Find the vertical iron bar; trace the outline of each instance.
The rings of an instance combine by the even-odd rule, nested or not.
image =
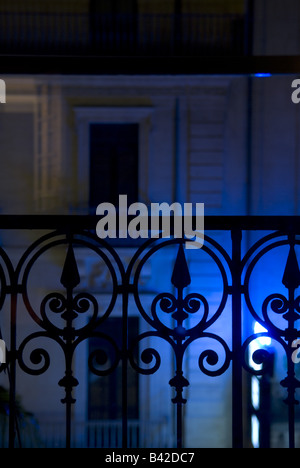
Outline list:
[[[231,231],[232,243],[232,440],[233,448],[243,448],[243,409],[242,374],[242,361],[241,357],[242,339],[242,320],[241,297],[241,251],[242,231],[239,229],[235,229]]]
[[[79,383],[75,377],[73,377],[72,363],[74,348],[73,350],[73,344],[75,337],[75,332],[73,326],[73,321],[78,315],[74,312],[73,297],[73,293],[75,289],[80,283],[80,278],[74,253],[73,246],[73,235],[67,232],[67,239],[69,244],[66,258],[60,282],[66,289],[66,310],[62,316],[66,321],[66,325],[63,337],[65,341],[65,346],[64,350],[66,367],[65,368],[65,374],[64,378],[60,380],[59,385],[65,388],[66,397],[62,401],[66,406],[66,448],[71,448],[71,434],[72,412],[72,405],[77,401],[72,397],[73,388],[77,386]]]
[[[11,307],[11,317],[10,356],[9,372],[10,378],[9,401],[9,448],[14,448],[15,444],[16,428],[16,357],[16,322],[17,300],[17,296],[16,287],[12,286]]]
[[[289,448],[294,449],[295,447],[295,428],[294,424],[295,418],[295,412],[294,405],[290,405],[289,408]]]
[[[295,404],[293,400],[294,400],[295,396],[295,390],[293,387],[292,389],[288,389],[288,399],[291,399],[288,404],[288,415],[289,437],[289,448],[294,450],[295,446]],[[294,365],[291,359],[289,359],[288,370],[288,375],[294,377],[295,374]]]
[[[289,435],[289,448],[295,448],[295,406],[296,402],[295,397],[295,388],[292,384],[288,389],[288,404],[289,408],[288,413]],[[288,340],[288,349],[292,351],[293,335],[293,331],[295,328],[295,320],[293,315],[294,311],[295,303],[295,290],[293,287],[289,289],[289,296],[290,312],[291,316],[288,321],[288,330],[291,330],[291,336]],[[291,357],[292,356],[288,356],[288,378],[290,378],[291,383],[295,383],[295,366]],[[290,239],[293,246],[295,241],[295,237]]]
[[[295,404],[297,404],[295,399],[295,395],[296,385],[291,387],[293,388],[288,389],[289,395],[288,399],[290,399],[289,404],[289,448],[295,448]],[[288,362],[288,375],[293,383],[297,382],[296,381],[295,374],[295,365],[290,355]],[[288,327],[291,331],[291,337],[288,341],[289,349],[292,350],[293,337],[292,336],[293,332],[295,329],[295,320],[293,316],[288,322]],[[289,299],[290,307],[292,307],[291,314],[294,312],[295,302],[295,289],[291,289],[289,292]]]
[[[129,280],[124,287],[123,296],[122,326],[122,449],[128,448],[128,359],[127,361],[128,353],[128,286]]]
[[[185,401],[182,397],[182,393],[183,387],[177,387],[177,403],[176,401],[177,408],[177,449],[182,449],[183,445],[182,417],[183,403]],[[183,378],[183,361],[182,340],[177,338],[177,342],[176,365],[176,375]],[[178,309],[181,309],[183,301],[183,288],[181,285],[177,285],[177,289],[178,293],[177,297],[178,303]],[[180,319],[181,318],[177,317],[177,325],[181,324],[180,323]],[[183,273],[183,269],[181,267],[181,273]],[[172,283],[174,280],[172,277]]]
[[[287,377],[280,382],[283,387],[287,388],[288,396],[285,402],[288,406],[289,441],[289,448],[295,448],[295,405],[299,403],[295,398],[296,389],[300,387],[300,383],[295,374],[295,365],[292,358],[293,341],[297,338],[297,331],[295,323],[299,317],[294,310],[297,308],[295,296],[295,291],[300,285],[300,272],[295,250],[295,233],[292,231],[288,236],[290,245],[290,249],[282,281],[283,285],[288,289],[288,312],[283,316],[288,322],[288,327],[286,328],[284,337],[288,344],[288,351],[287,356],[288,362]]]
[[[260,404],[259,411],[259,421],[260,425],[259,436],[259,447],[264,449],[271,448],[271,419],[270,417],[272,405],[271,403],[272,397],[272,378],[274,370],[274,361],[275,355],[272,351],[271,355],[270,368],[266,373],[261,376],[259,387]]]
[[[289,312],[287,334],[290,332],[290,336],[288,336],[288,348],[290,351],[288,358],[288,363],[287,378],[290,382],[290,385],[287,385],[288,393],[287,403],[288,405],[288,414],[289,436],[289,448],[295,448],[295,406],[296,402],[295,397],[295,391],[296,387],[294,386],[295,380],[295,366],[291,357],[292,351],[293,336],[293,332],[295,328],[294,310],[295,304],[295,289],[293,286],[289,288]],[[295,238],[290,236],[291,245],[294,246]]]
[[[66,408],[66,448],[69,449],[71,448],[71,432],[72,410],[72,388],[73,387],[69,388],[66,387],[66,396],[65,400]],[[66,376],[67,378],[71,378],[72,374],[72,370],[71,369],[72,364],[69,362],[70,360],[68,356],[66,358]]]
[[[66,411],[66,448],[69,449],[71,448],[71,432],[72,410],[72,405],[74,401],[72,397],[72,351],[71,352],[73,339],[72,335],[73,315],[73,288],[74,284],[71,284],[71,277],[69,277],[70,285],[66,284],[67,294],[66,326],[65,330],[66,334],[65,338],[66,340],[65,356],[66,366],[66,370],[65,374],[66,376],[65,383],[66,399],[65,397]],[[70,236],[69,251],[72,244],[72,236]]]
[[[182,449],[183,445],[182,436],[183,433],[182,428],[182,403],[177,402],[177,449]]]

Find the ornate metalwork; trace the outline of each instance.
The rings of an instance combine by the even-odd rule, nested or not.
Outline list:
[[[150,338],[159,338],[169,345],[174,357],[174,374],[168,382],[174,393],[172,400],[177,409],[177,447],[183,446],[183,405],[188,404],[185,389],[191,384],[185,374],[183,362],[191,343],[210,341],[211,347],[202,351],[198,357],[199,372],[213,378],[231,370],[233,387],[232,430],[233,447],[243,446],[243,397],[242,388],[243,370],[252,375],[264,375],[270,368],[272,357],[268,349],[257,349],[250,357],[251,344],[263,337],[269,337],[281,346],[287,358],[287,374],[280,384],[288,391],[285,401],[288,407],[289,429],[289,443],[292,448],[295,444],[295,406],[298,402],[296,396],[300,383],[295,374],[295,365],[292,360],[293,342],[300,337],[297,323],[300,319],[300,297],[296,292],[300,285],[300,271],[295,247],[300,244],[300,224],[298,218],[255,219],[243,218],[206,218],[206,229],[231,230],[232,248],[227,250],[207,235],[202,250],[218,270],[222,283],[219,305],[213,310],[202,290],[190,291],[192,280],[188,260],[183,246],[186,239],[150,239],[137,249],[126,268],[121,260],[117,250],[90,232],[92,225],[97,226],[94,218],[71,217],[66,220],[58,217],[36,219],[28,218],[27,228],[56,229],[40,238],[29,247],[15,268],[4,250],[0,248],[0,310],[10,300],[11,320],[7,366],[2,364],[0,371],[8,371],[10,380],[10,446],[14,447],[18,430],[16,416],[16,369],[33,376],[43,375],[49,368],[52,357],[50,352],[38,344],[42,338],[57,343],[64,358],[64,373],[57,383],[64,389],[65,395],[60,401],[66,406],[66,447],[71,446],[72,408],[76,403],[73,390],[81,384],[74,372],[73,361],[75,351],[80,344],[92,338],[98,338],[99,349],[92,351],[87,360],[90,371],[100,378],[111,374],[118,366],[122,365],[123,447],[127,446],[128,407],[127,383],[128,365],[138,373],[146,376],[156,373],[161,365],[160,349],[143,345]],[[282,284],[287,294],[273,292],[265,297],[259,307],[253,303],[250,284],[255,268],[268,253],[282,247],[288,249],[286,262],[282,269]],[[61,291],[48,292],[37,308],[31,299],[28,284],[34,267],[42,256],[50,253],[57,247],[65,247],[65,257],[60,276]],[[150,306],[142,304],[140,288],[143,268],[154,254],[158,254],[171,247],[176,249],[173,271],[169,279],[170,290],[156,293]],[[76,252],[78,247],[89,249],[106,268],[110,282],[110,299],[106,308],[100,307],[95,294],[78,290],[82,283]],[[122,342],[118,343],[115,338],[101,331],[101,326],[112,314],[119,298],[122,302]],[[128,344],[128,327],[129,297],[133,297],[140,317],[147,325],[147,331],[140,333]],[[38,330],[17,342],[17,332],[19,325],[18,309],[20,298]],[[265,229],[268,223],[273,233],[262,238],[242,255],[243,231]],[[214,332],[212,327],[229,308],[231,312],[231,338],[229,342]],[[242,325],[243,313],[266,328],[265,332],[244,335]],[[8,228],[16,221],[6,218]],[[251,365],[252,360],[261,366],[259,370]],[[243,312],[243,297],[247,306]]]
[[[300,271],[294,245],[299,244],[295,237],[295,233],[284,236],[281,234],[275,233],[258,242],[254,248],[260,249],[259,253],[254,257],[249,266],[245,277],[246,293],[245,295],[248,308],[254,317],[268,332],[252,336],[247,339],[244,345],[244,350],[248,347],[249,343],[263,336],[271,338],[280,344],[284,350],[287,360],[287,375],[280,383],[283,387],[287,389],[287,397],[284,401],[289,406],[289,445],[292,449],[295,445],[295,414],[294,407],[300,403],[295,397],[296,391],[300,386],[300,382],[295,375],[295,365],[293,361],[292,356],[294,350],[292,345],[295,340],[300,337],[300,331],[296,328],[296,323],[300,318],[300,296],[295,297],[295,293],[300,285]],[[250,299],[249,286],[250,277],[254,267],[262,256],[273,249],[285,245],[289,246],[289,251],[282,279],[282,283],[287,290],[287,296],[280,293],[274,293],[266,297],[263,302],[260,316],[254,308]],[[272,362],[272,354],[266,349],[261,349],[256,351],[253,357],[256,363],[262,365],[261,370],[253,371],[247,363],[245,367],[248,371],[258,375],[262,375],[268,371]],[[275,240],[280,237],[285,237],[286,239],[278,240],[269,244],[270,240]],[[263,240],[267,245],[262,248],[263,244]],[[278,323],[278,316],[280,319],[281,324]]]

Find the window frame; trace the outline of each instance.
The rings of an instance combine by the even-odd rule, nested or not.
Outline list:
[[[108,202],[118,206],[118,197],[122,194],[128,195],[128,203],[134,203],[138,200],[139,190],[139,176],[138,178],[139,154],[138,142],[139,134],[139,124],[128,124],[100,124],[96,124],[90,124],[90,185],[89,208],[91,213],[94,213],[99,203]]]
[[[135,201],[147,202],[149,190],[148,178],[149,168],[150,140],[150,131],[152,123],[152,117],[153,107],[74,107],[76,122],[78,145],[77,172],[77,194],[79,210],[85,213],[89,213],[90,171],[90,124],[106,123],[110,124],[119,123],[134,123],[139,124],[138,161],[138,174],[139,200]]]

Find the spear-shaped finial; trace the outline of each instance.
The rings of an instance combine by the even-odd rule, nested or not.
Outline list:
[[[293,243],[290,247],[290,249],[285,269],[282,281],[283,285],[288,289],[294,290],[298,288],[300,285],[300,272],[295,250]]]
[[[74,253],[73,247],[70,243],[68,250],[60,282],[67,289],[73,289],[80,284],[80,276],[78,270],[77,264]]]
[[[183,246],[184,245],[180,244],[177,256],[174,267],[171,281],[174,286],[179,290],[181,290],[191,284],[191,279],[186,259]]]

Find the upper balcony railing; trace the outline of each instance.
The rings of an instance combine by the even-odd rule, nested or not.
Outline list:
[[[83,55],[118,56],[122,55],[137,56],[145,55],[168,56],[195,56],[200,55],[205,56],[218,55],[241,56],[246,54],[248,30],[248,21],[246,15],[236,14],[183,14],[179,15],[171,14],[142,14],[132,15],[90,14],[17,12],[0,12],[0,54],[59,55]]]

